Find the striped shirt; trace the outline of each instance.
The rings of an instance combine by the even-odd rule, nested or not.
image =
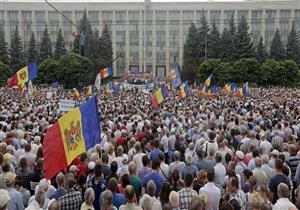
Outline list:
[[[295,176],[298,164],[300,163],[300,160],[298,156],[296,155],[292,155],[288,158],[287,158],[286,162],[289,167],[290,167],[291,173],[291,177],[292,181],[295,181]]]

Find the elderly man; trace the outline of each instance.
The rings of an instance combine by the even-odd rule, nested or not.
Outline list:
[[[285,184],[284,183],[280,183],[277,188],[277,194],[279,199],[277,201],[273,207],[272,210],[281,210],[286,209],[288,210],[293,209],[297,209],[295,205],[289,201],[289,197],[290,193],[289,187]]]
[[[256,185],[258,186],[263,185],[267,186],[268,182],[268,179],[266,174],[261,168],[263,161],[260,157],[256,157],[255,160],[255,166],[256,166],[254,170],[252,171],[253,173],[253,175],[256,179]]]
[[[185,165],[184,162],[180,161],[180,153],[177,151],[175,151],[174,154],[174,162],[170,163],[169,168],[169,174],[171,175],[176,168],[179,172],[181,168],[181,167]]]
[[[7,186],[7,190],[9,194],[10,199],[7,205],[7,209],[10,210],[23,210],[24,208],[24,207],[21,195],[15,188],[15,181],[16,175],[10,172],[5,175],[5,181]]]
[[[125,188],[125,197],[127,201],[127,204],[126,205],[122,205],[119,209],[120,210],[128,210],[126,209],[135,210],[144,210],[141,207],[137,206],[134,202],[134,193],[135,195],[133,187],[131,185],[127,185]]]

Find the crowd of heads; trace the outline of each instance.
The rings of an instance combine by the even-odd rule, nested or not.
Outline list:
[[[47,210],[86,209],[105,210],[112,209],[177,210],[181,209],[198,210],[249,210],[286,209],[291,210],[300,208],[300,151],[300,99],[300,91],[296,89],[275,88],[271,89],[250,89],[249,94],[244,97],[221,93],[211,97],[199,97],[196,91],[190,90],[190,95],[184,99],[180,99],[175,92],[170,92],[169,97],[157,108],[152,108],[150,100],[151,93],[139,90],[122,90],[116,95],[97,94],[101,131],[99,143],[73,160],[71,165],[58,173],[50,180],[45,178],[43,150],[43,142],[48,129],[65,113],[58,108],[60,99],[73,99],[72,91],[61,89],[42,88],[32,95],[5,88],[0,88],[0,210],[42,209]],[[82,94],[76,103],[84,103],[90,96]]]

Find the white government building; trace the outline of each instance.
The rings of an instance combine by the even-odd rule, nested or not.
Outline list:
[[[113,63],[114,76],[122,76],[127,71],[151,72],[158,77],[164,77],[170,69],[183,62],[183,50],[188,30],[192,22],[198,27],[203,13],[210,26],[214,21],[221,32],[229,24],[232,14],[236,23],[240,20],[243,15],[247,18],[249,25],[249,30],[252,34],[254,45],[258,44],[260,35],[264,38],[267,48],[269,48],[276,28],[280,30],[282,38],[285,44],[289,32],[294,21],[296,29],[300,31],[300,0],[201,0],[144,0],[89,0],[49,0],[53,5],[76,24],[78,24],[83,14],[84,9],[86,9],[93,28],[101,31],[106,23],[112,36],[114,58],[120,54],[124,55]],[[9,44],[11,35],[17,26],[24,41],[25,48],[27,48],[31,34],[33,31],[40,42],[46,23],[54,46],[58,29],[62,28],[67,49],[71,49],[73,45],[72,31],[76,31],[76,27],[66,20],[57,12],[42,0],[0,0],[0,24],[5,27],[6,39]]]

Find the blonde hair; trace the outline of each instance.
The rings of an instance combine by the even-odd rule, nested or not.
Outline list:
[[[257,209],[261,207],[261,205],[265,202],[261,195],[257,192],[254,192],[252,196],[250,196],[249,202],[252,206],[252,207]]]

